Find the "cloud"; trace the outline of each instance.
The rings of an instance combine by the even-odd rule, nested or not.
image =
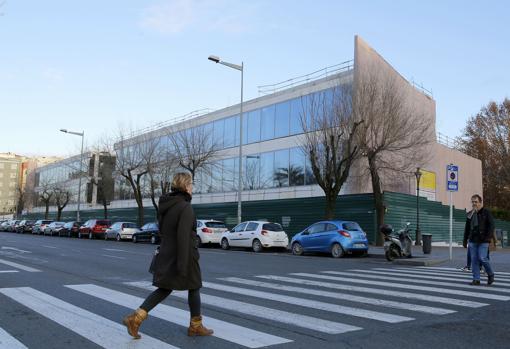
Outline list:
[[[192,30],[204,32],[216,31],[229,34],[236,34],[244,32],[248,30],[249,22],[249,18],[253,16],[254,8],[246,9],[242,1],[226,0],[164,0],[143,10],[140,22],[140,26],[145,29],[167,35],[173,35]]]
[[[64,76],[62,72],[61,71],[54,68],[46,68],[42,73],[42,77],[52,83],[59,82],[63,80],[64,78]]]

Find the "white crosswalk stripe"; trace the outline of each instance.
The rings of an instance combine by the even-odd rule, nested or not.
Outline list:
[[[413,274],[397,275],[391,272],[372,270],[368,270],[354,269],[350,271],[355,272],[355,273],[346,272],[326,271],[323,273],[338,275],[356,276],[358,273],[369,274],[363,276],[368,278],[398,281],[406,282],[406,281],[423,284],[431,284],[433,280],[444,280],[457,281],[457,283],[451,282],[433,281],[434,285],[441,286],[446,286],[463,288],[474,289],[466,280],[452,280],[452,278],[427,276]],[[510,293],[509,289],[498,288],[501,286],[510,286],[510,284],[499,283],[501,284],[493,286],[490,290],[493,291],[506,293]],[[414,279],[420,279],[418,280],[412,280]]]
[[[405,292],[400,290],[396,291],[378,288],[357,286],[305,279],[271,275],[260,275],[255,277],[265,279],[297,284],[318,287],[358,292],[388,296],[425,301],[472,308],[477,308],[489,305],[488,303],[484,303],[459,299],[438,296],[425,294]]]
[[[236,312],[283,323],[307,329],[330,334],[338,334],[360,330],[363,328],[346,324],[298,314],[252,304],[248,303],[201,293],[201,298],[202,304],[206,304]],[[149,282],[130,282],[126,284],[150,290],[156,289]],[[171,293],[177,297],[187,299],[187,292],[177,292]]]
[[[0,293],[16,301],[26,307],[44,316],[104,348],[128,348],[133,349],[137,348],[144,349],[150,348],[159,349],[174,349],[177,348],[147,335],[143,334],[141,340],[133,341],[126,333],[126,328],[122,325],[78,307],[58,299],[52,296],[29,287],[20,287],[18,288],[6,288],[0,289]]]
[[[375,268],[375,270],[380,270],[384,269],[391,270],[405,271],[411,273],[426,275],[445,276],[450,277],[454,277],[472,279],[473,276],[471,271],[451,270],[450,271],[444,270],[435,270],[412,268],[397,268],[393,269],[389,268]],[[510,283],[510,276],[502,276],[499,272],[495,272],[496,278],[498,280],[498,284],[500,284],[500,281],[507,283]],[[480,277],[486,279],[487,277],[486,273],[480,273]]]
[[[367,285],[373,285],[390,287],[430,292],[459,295],[480,298],[487,300],[488,299],[504,301],[510,300],[510,297],[484,293],[480,292],[470,292],[466,291],[424,286],[404,284],[404,283],[387,282],[371,280],[366,280],[343,277],[326,275],[321,275],[306,273],[291,273],[290,275],[315,278],[336,281],[340,281],[364,284]]]
[[[227,278],[222,278],[221,280],[240,284],[286,291],[318,296],[337,299],[345,301],[356,302],[373,305],[405,310],[414,311],[438,315],[450,314],[456,312],[453,310],[419,305],[408,303],[391,301],[373,298],[364,297],[343,293],[337,293],[306,288],[297,287],[250,280],[234,277],[229,277]]]
[[[208,282],[203,282],[203,286],[207,288],[255,297],[290,304],[331,312],[358,317],[391,323],[396,323],[414,320],[413,318],[389,314],[345,306],[300,298],[259,291],[243,288],[224,285]]]
[[[462,280],[464,281],[473,279],[470,275],[448,274],[444,274],[430,273],[411,270],[405,270],[385,268],[377,268],[368,271],[363,269],[363,272],[368,273],[384,275],[403,276],[408,277],[425,279],[434,280],[448,280],[453,281]],[[498,282],[491,287],[496,288],[500,286],[510,287],[510,283],[500,282],[498,277]],[[357,272],[361,271],[358,269],[352,269],[351,271]]]
[[[0,349],[28,349],[28,348],[7,332],[1,328],[0,329]]]
[[[204,323],[214,329],[214,336],[249,348],[255,348],[291,342],[291,340],[275,336],[212,318],[205,316],[203,318]],[[103,287],[89,284],[83,285],[66,285],[66,287],[115,304],[130,308],[142,303],[143,299],[138,297]],[[150,316],[154,317],[186,327],[189,325],[189,311],[161,304],[151,311]]]
[[[455,271],[459,272],[459,270],[455,268],[451,267],[431,267],[421,266],[416,268],[420,269],[437,270],[451,271]],[[498,274],[508,276],[510,276],[510,272],[498,272]]]
[[[16,273],[19,271],[17,270],[0,270],[0,273]]]
[[[30,267],[17,263],[10,261],[2,259],[0,259],[0,263],[18,269],[29,272],[40,272],[40,270]]]

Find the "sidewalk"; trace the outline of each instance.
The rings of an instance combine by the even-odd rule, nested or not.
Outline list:
[[[425,266],[436,266],[462,268],[466,263],[467,249],[460,247],[454,247],[452,249],[452,260],[449,259],[449,247],[439,246],[432,246],[432,250],[430,254],[427,255],[423,254],[422,246],[413,246],[413,258],[405,258],[397,259],[392,263],[402,265]],[[510,248],[503,249],[498,247],[497,251],[491,252],[490,255],[492,265],[496,271],[510,272]],[[376,246],[369,246],[369,258],[384,258],[384,248]]]

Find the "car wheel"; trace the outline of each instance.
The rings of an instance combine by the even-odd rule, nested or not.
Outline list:
[[[154,236],[151,236],[151,244],[156,244],[157,242],[156,236],[152,235]]]
[[[78,233],[78,239],[81,239],[82,237],[81,233]]]
[[[385,256],[387,260],[391,262],[392,261],[399,256],[399,255],[396,249],[391,247],[385,252]]]
[[[262,251],[263,249],[263,247],[261,243],[258,239],[254,239],[252,243],[252,248],[253,252],[258,253]]]
[[[303,255],[303,248],[300,243],[296,242],[292,244],[292,254],[295,255],[299,256]]]
[[[221,248],[224,250],[228,250],[230,247],[227,239],[225,238],[223,238],[221,242]]]
[[[106,232],[104,235],[104,240],[108,240],[108,235]]]
[[[198,247],[203,247],[203,244],[201,239],[199,235],[198,237]]]
[[[69,231],[67,237],[70,238],[71,238],[71,231]]]
[[[342,247],[339,243],[334,243],[331,249],[331,254],[333,258],[339,258],[345,256],[345,252]]]
[[[88,238],[91,240],[93,239],[93,235],[92,232],[89,232]]]
[[[138,237],[134,236],[133,235],[132,240],[133,243],[137,243],[138,241],[137,242],[137,238]]]
[[[120,234],[117,234],[116,237],[116,241],[119,242],[121,241],[121,237]]]

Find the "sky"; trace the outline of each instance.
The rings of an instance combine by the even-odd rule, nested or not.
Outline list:
[[[205,108],[218,109],[237,103],[240,98],[240,75],[238,71],[208,61],[207,56],[214,54],[229,62],[245,65],[244,81],[245,101],[259,96],[257,86],[274,83],[315,71],[353,58],[354,35],[359,35],[405,77],[431,90],[436,103],[436,130],[452,138],[460,135],[468,119],[490,101],[501,101],[510,95],[510,55],[508,15],[510,8],[509,1],[465,1],[301,0],[107,0],[70,1],[66,0],[0,0],[0,152],[14,152],[22,155],[67,156],[79,153],[81,138],[59,132],[61,128],[85,133],[86,146],[92,146],[121,127],[139,129]]]

